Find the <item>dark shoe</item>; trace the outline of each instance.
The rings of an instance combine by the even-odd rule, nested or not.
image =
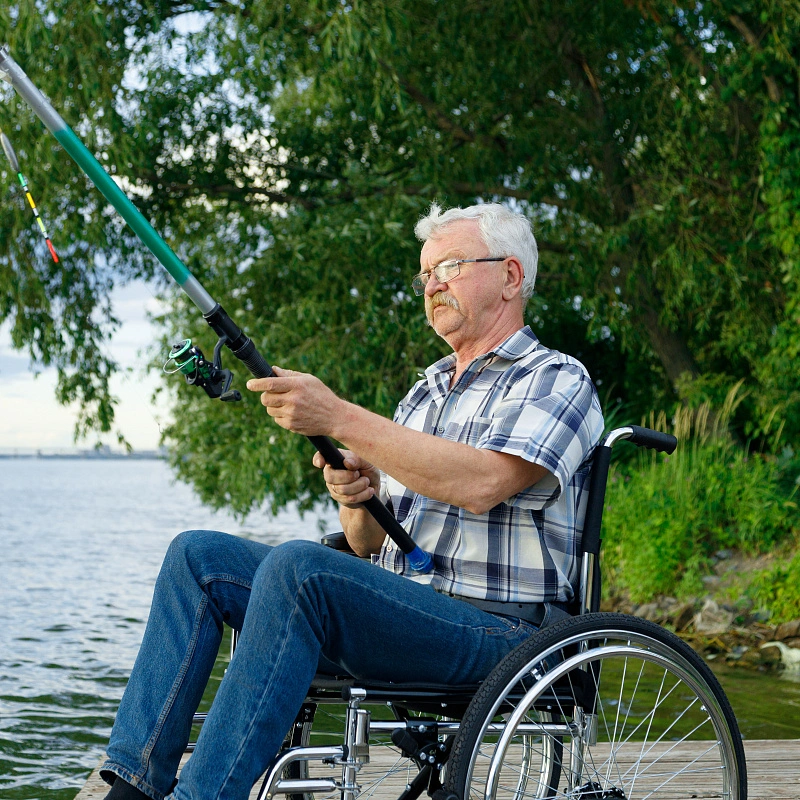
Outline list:
[[[114,781],[110,790],[106,795],[105,800],[152,800],[149,796],[117,776]]]

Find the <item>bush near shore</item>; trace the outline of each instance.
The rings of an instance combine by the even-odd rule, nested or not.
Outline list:
[[[604,598],[625,598],[634,605],[648,604],[666,596],[700,605],[709,595],[739,616],[757,614],[757,619],[774,625],[800,617],[800,457],[787,445],[778,456],[754,452],[728,434],[728,424],[741,397],[739,384],[731,390],[723,407],[716,411],[706,403],[695,409],[679,408],[669,425],[663,415],[643,423],[676,434],[680,447],[670,456],[642,450],[632,459],[615,463],[610,473],[603,527]],[[720,582],[720,563],[732,558],[739,568]]]

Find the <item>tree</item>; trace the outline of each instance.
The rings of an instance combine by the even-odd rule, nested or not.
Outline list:
[[[740,377],[754,390],[738,421],[744,436],[775,437],[774,410],[796,419],[800,377],[782,353],[799,346],[794,155],[789,155],[797,106],[796,2],[685,4],[657,2],[443,2],[436,0],[269,3],[202,2],[81,5],[63,0],[54,21],[19,3],[0,26],[24,66],[137,197],[140,206],[203,282],[277,364],[313,371],[347,397],[386,414],[441,346],[424,327],[407,283],[418,267],[412,224],[434,196],[451,205],[492,198],[523,209],[534,223],[542,254],[538,293],[529,304],[528,318],[542,339],[583,359],[609,403],[625,403],[629,414],[722,394]],[[269,495],[279,502],[318,494],[305,443],[266,424],[253,398],[236,408],[221,408],[181,386],[176,398],[177,423],[169,432],[178,468],[209,500],[245,510]],[[9,104],[18,128],[13,135],[31,148],[37,182],[49,184],[76,278],[92,288],[99,308],[111,281],[152,274],[153,264],[19,107]],[[19,215],[6,218],[0,272],[4,316],[15,318],[15,343],[61,366],[65,397],[83,392],[72,371],[113,322],[95,324],[84,310],[64,336],[57,309],[66,292],[43,269],[17,197]],[[110,425],[112,410],[104,377],[111,365],[89,362],[96,388],[85,394],[88,424]],[[173,294],[164,341],[185,334],[213,346],[194,310]],[[31,284],[38,305],[20,303],[11,287]],[[786,426],[779,442],[798,442],[800,427]],[[46,41],[60,46],[55,55],[40,52]]]

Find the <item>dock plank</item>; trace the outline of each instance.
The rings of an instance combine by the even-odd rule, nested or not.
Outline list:
[[[744,742],[748,771],[748,800],[800,800],[800,739],[794,740],[749,740]],[[103,800],[109,788],[99,777],[99,766],[91,775],[75,800]],[[402,791],[406,782],[406,774],[404,770],[382,787],[382,791],[373,795],[374,800],[395,800]],[[359,775],[359,784],[368,785],[371,771],[387,771],[389,763],[373,759],[372,763],[364,768]],[[676,763],[685,763],[684,753],[677,749],[673,753]],[[255,800],[259,787],[258,783],[251,793],[250,799]]]

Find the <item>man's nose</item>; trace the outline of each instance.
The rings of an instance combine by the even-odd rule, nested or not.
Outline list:
[[[440,281],[434,272],[431,272],[429,276],[428,281],[425,287],[425,292],[426,296],[431,297],[443,287],[447,285],[446,282]]]

